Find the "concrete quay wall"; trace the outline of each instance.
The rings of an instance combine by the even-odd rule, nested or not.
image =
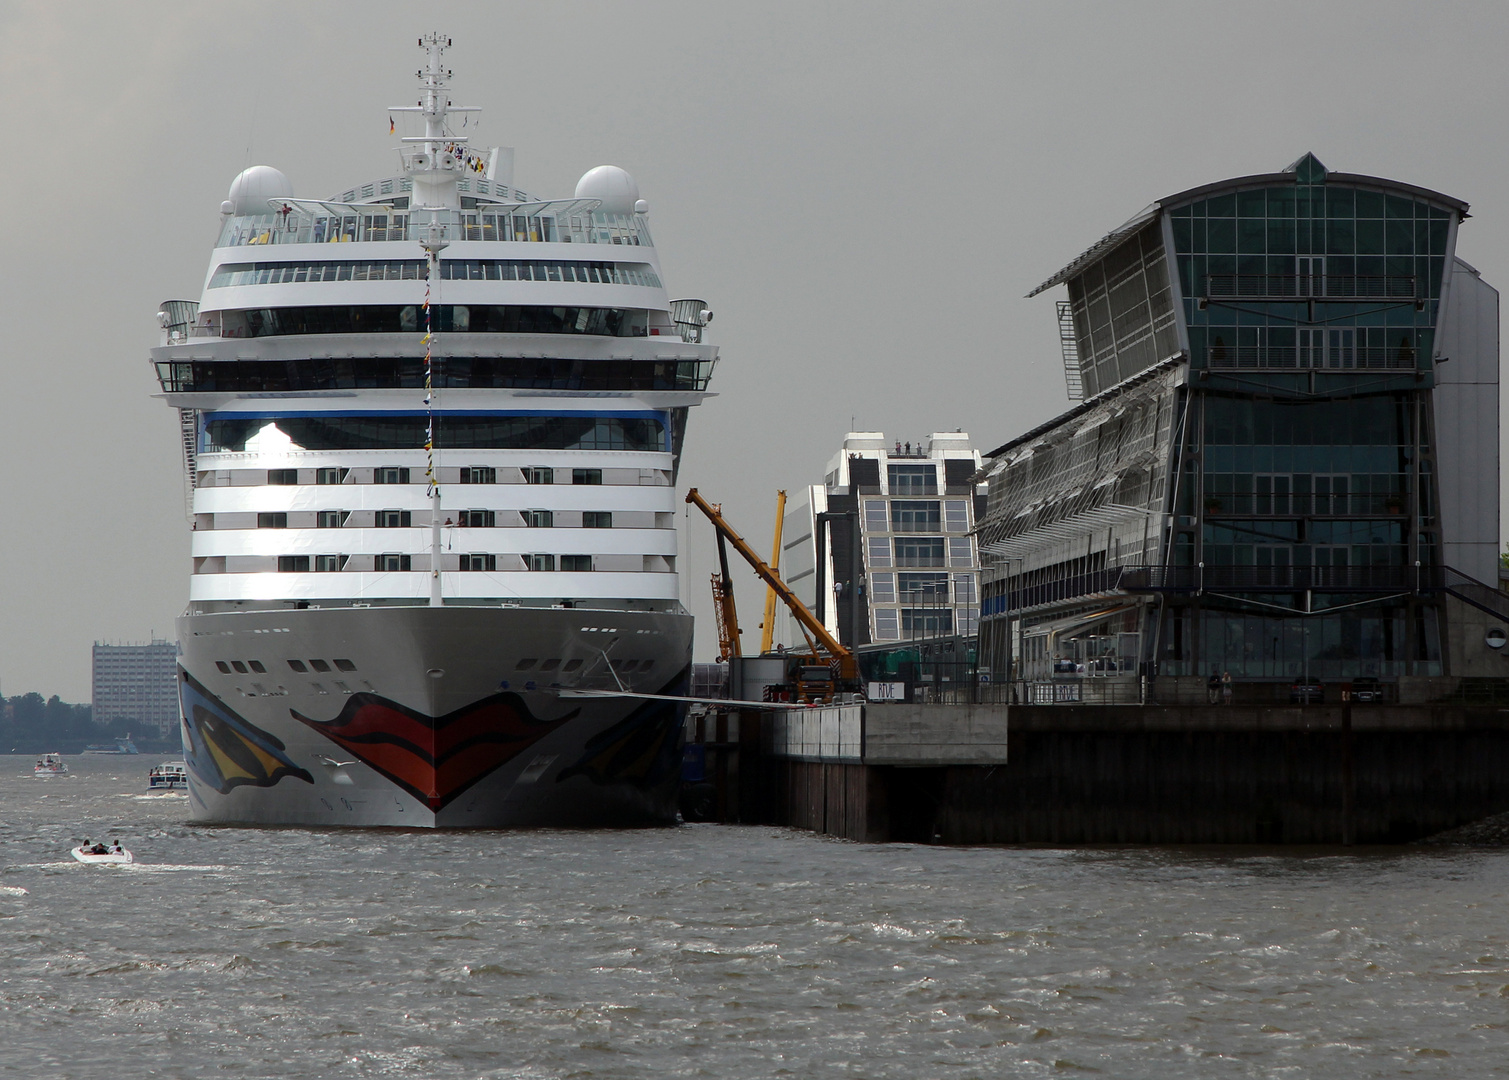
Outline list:
[[[1469,706],[1150,707],[1146,706],[1001,706],[873,706],[865,708],[863,752],[842,760],[769,754],[761,769],[764,802],[776,821],[852,839],[958,843],[1103,844],[1107,843],[1368,844],[1404,843],[1509,810],[1509,709]]]

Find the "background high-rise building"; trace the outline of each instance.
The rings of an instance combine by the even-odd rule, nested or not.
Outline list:
[[[133,728],[170,738],[176,731],[179,707],[176,678],[177,664],[177,647],[175,642],[154,639],[148,643],[111,645],[97,642],[93,645],[92,717],[96,724],[106,725],[122,722]]]

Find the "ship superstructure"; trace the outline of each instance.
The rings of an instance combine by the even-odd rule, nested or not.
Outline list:
[[[472,147],[458,128],[443,60],[449,40],[429,34],[418,104],[389,110],[419,120],[422,133],[401,138],[401,171],[326,200],[299,197],[279,170],[253,166],[233,182],[200,299],[162,305],[163,343],[152,354],[165,399],[180,412],[193,530],[190,603],[179,623],[183,728],[193,810],[198,819],[364,825],[666,820],[673,816],[679,720],[674,703],[618,698],[569,699],[562,689],[677,692],[690,665],[691,619],[679,602],[674,488],[687,410],[704,398],[717,350],[700,339],[711,315],[702,301],[669,299],[634,178],[612,165],[589,170],[570,199],[535,200],[513,186],[510,151]]]

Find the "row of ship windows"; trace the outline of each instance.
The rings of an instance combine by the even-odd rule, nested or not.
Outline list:
[[[558,671],[567,672],[574,672],[583,666],[584,661],[579,658],[563,659],[557,658],[522,658],[517,662],[515,670],[520,671],[536,670],[542,672]],[[653,659],[614,659],[609,661],[612,669],[619,672],[630,672],[634,671],[647,672],[656,665]]]
[[[445,520],[444,525],[480,528],[497,528],[497,510],[466,510],[457,512]],[[552,510],[532,509],[520,511],[504,511],[505,516],[516,513],[515,525],[520,519],[526,528],[556,528],[555,514]],[[374,512],[374,528],[412,528],[412,512],[407,510],[379,510]],[[316,528],[345,528],[348,524],[353,512],[341,510],[316,511]],[[582,511],[581,528],[609,529],[613,527],[613,514],[609,511]],[[288,512],[260,512],[256,514],[258,528],[280,529],[289,527]]]
[[[554,262],[511,260],[441,260],[439,277],[444,280],[563,282],[633,285],[660,288],[663,284],[647,263],[577,262]],[[381,261],[266,262],[221,264],[212,276],[208,288],[270,284],[315,282],[424,280],[425,260],[387,260]]]
[[[260,660],[219,660],[215,661],[217,669],[224,674],[239,673],[243,674],[250,673],[267,674],[267,668]],[[307,663],[303,660],[289,658],[287,662],[292,670],[303,673],[311,669],[322,673],[331,671],[331,662],[323,659],[309,659]],[[333,660],[336,669],[343,672],[352,672],[358,669],[352,660],[338,658]]]
[[[508,571],[556,572],[557,568],[563,572],[590,572],[595,569],[593,557],[589,555],[557,555],[555,554],[504,555],[502,569]],[[290,555],[277,557],[277,573],[338,572],[344,571],[353,556],[335,554],[331,555]],[[412,555],[385,552],[373,557],[374,572],[404,572],[412,570]],[[459,556],[459,571],[498,571],[500,557],[495,554],[472,553]]]
[[[352,469],[345,467],[326,467],[303,471],[312,474],[313,483],[318,486],[338,485],[353,482]],[[469,466],[460,468],[457,481],[462,484],[498,484],[498,468],[489,466]],[[372,470],[372,483],[393,485],[413,483],[414,471],[407,467],[379,467]],[[555,484],[558,471],[564,476],[568,470],[557,470],[551,467],[522,467],[517,470],[526,484]],[[299,468],[267,469],[266,484],[276,486],[298,486],[301,482]],[[571,485],[603,485],[603,470],[599,468],[569,469]],[[426,482],[422,471],[417,482]],[[645,478],[641,469],[641,482]]]

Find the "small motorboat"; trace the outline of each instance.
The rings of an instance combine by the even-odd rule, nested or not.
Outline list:
[[[33,769],[33,778],[44,779],[69,775],[60,753],[47,753],[39,757]]]
[[[71,850],[73,857],[81,863],[92,864],[133,864],[134,858],[131,852],[116,842],[109,846],[102,844],[84,844]]]
[[[187,788],[187,775],[186,762],[180,760],[164,762],[151,768],[148,775],[148,790],[175,790]]]

